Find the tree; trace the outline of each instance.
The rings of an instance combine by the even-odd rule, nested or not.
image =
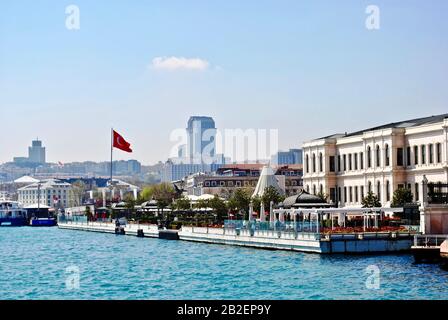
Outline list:
[[[321,192],[318,193],[317,196],[318,197],[324,201],[327,202],[328,198],[328,195],[321,191]]]
[[[381,203],[376,195],[371,191],[369,191],[366,196],[362,200],[362,206],[366,208],[379,207],[381,207]]]
[[[75,206],[81,206],[83,202],[83,198],[85,193],[87,189],[86,184],[81,180],[76,180],[72,185],[71,189],[72,201],[72,205]]]
[[[127,215],[128,217],[132,217],[134,213],[136,202],[132,195],[126,195],[124,200],[125,204],[125,207],[127,211]]]
[[[413,196],[411,190],[407,188],[399,188],[393,192],[393,199],[391,205],[393,207],[403,207],[405,203],[409,203],[413,201]]]
[[[234,192],[229,200],[228,205],[229,205],[229,209],[235,210],[241,212],[248,212],[251,199],[251,194],[250,190],[246,189],[239,188]]]
[[[227,206],[225,202],[216,195],[211,199],[209,201],[209,207],[213,209],[217,216],[216,216],[219,223],[222,223],[224,215],[226,215],[227,211]]]
[[[265,208],[270,208],[270,204],[271,200],[274,204],[278,204],[284,200],[284,196],[280,194],[280,193],[275,187],[271,186],[265,188],[263,195],[261,198],[264,204]]]
[[[178,199],[173,203],[173,209],[181,211],[184,211],[191,210],[191,202],[188,198],[182,197]]]

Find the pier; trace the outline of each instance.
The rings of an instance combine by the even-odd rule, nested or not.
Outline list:
[[[327,208],[325,209],[296,209],[290,212],[280,211],[278,220],[266,222],[251,220],[227,220],[222,228],[184,226],[179,230],[160,230],[157,225],[147,225],[135,223],[119,225],[109,222],[68,221],[64,220],[59,220],[59,228],[66,229],[99,232],[174,240],[178,240],[227,245],[243,246],[264,249],[284,250],[325,254],[331,254],[335,253],[346,254],[378,253],[387,252],[405,252],[410,251],[415,239],[416,232],[411,229],[385,227],[381,225],[383,217],[381,209],[370,208],[356,209],[343,209]],[[362,225],[353,227],[346,226],[345,223],[352,223],[348,216],[362,217]],[[290,220],[286,221],[286,213],[290,214]]]
[[[414,258],[417,263],[422,262],[437,262],[444,258],[448,258],[448,235],[415,235],[413,244],[411,248]]]

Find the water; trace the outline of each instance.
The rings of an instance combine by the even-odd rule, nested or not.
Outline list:
[[[412,255],[341,256],[329,256],[281,251],[271,251],[237,247],[155,239],[142,239],[133,237],[46,228],[0,228],[0,299],[448,299],[448,271],[443,270],[437,265],[414,265]],[[367,289],[366,282],[372,273],[365,270],[370,265],[378,265],[380,272],[380,289]],[[75,282],[65,283],[75,275],[66,270],[73,266],[80,269],[78,289]]]

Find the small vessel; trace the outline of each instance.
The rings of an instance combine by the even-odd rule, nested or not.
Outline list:
[[[35,217],[30,220],[30,226],[35,227],[52,227],[57,225],[57,222],[55,218],[49,218],[51,217],[45,218],[39,218]]]
[[[0,227],[11,226],[23,226],[27,225],[27,212],[18,202],[12,201],[2,200],[4,201],[0,201]]]

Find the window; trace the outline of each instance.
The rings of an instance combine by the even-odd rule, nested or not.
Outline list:
[[[419,163],[418,150],[418,146],[414,146],[414,165],[418,165]]]
[[[370,168],[371,168],[371,148],[372,147],[368,146],[367,151],[367,167]]]
[[[317,194],[316,191],[316,185],[313,185],[313,194],[316,195]]]
[[[356,153],[352,156],[354,156],[354,170],[358,170],[358,154]]]
[[[344,187],[344,202],[347,202],[347,187]]]
[[[223,187],[226,185],[225,181],[220,181],[220,186]]]
[[[319,171],[322,172],[323,170],[323,157],[322,153],[319,153]]]
[[[397,148],[397,166],[403,166],[404,164],[404,159],[403,148]]]
[[[316,171],[316,157],[314,153],[312,155],[312,172],[315,173]]]
[[[370,180],[368,183],[368,191],[369,193],[372,192],[372,184]]]
[[[346,171],[347,167],[347,162],[346,164],[347,159],[346,155],[343,155],[343,171]]]
[[[386,201],[390,201],[390,183],[388,179],[386,182]]]
[[[306,173],[309,173],[309,158],[308,153],[305,157],[305,163]]]
[[[442,152],[441,147],[441,143],[437,143],[436,146],[436,161],[437,163],[441,163],[442,161],[441,156]]]
[[[421,164],[424,164],[422,165],[426,164],[426,147],[425,145],[421,145]]]
[[[338,162],[337,167],[338,165],[338,172],[342,171],[341,170],[341,157],[339,154],[337,157]]]
[[[349,154],[348,156],[349,170],[352,170],[352,154]]]
[[[385,166],[389,166],[390,164],[390,156],[389,151],[390,153],[389,146],[387,143],[385,146]]]
[[[364,156],[362,151],[360,154],[360,169],[363,170],[364,168]]]
[[[310,193],[310,187],[308,184],[306,187],[307,193]]]
[[[340,203],[341,199],[341,187],[338,187],[338,200]]]
[[[378,199],[381,199],[381,185],[379,180],[377,183],[377,193]]]
[[[381,164],[381,159],[380,156],[381,158],[380,148],[378,144],[376,147],[376,165],[378,168]]]
[[[411,166],[411,148],[409,145],[406,149],[406,164],[407,166]]]
[[[330,156],[329,159],[329,168],[330,172],[335,172],[335,158],[334,156]]]
[[[358,193],[358,186],[355,186],[354,190],[355,200],[356,204],[359,200]]]
[[[320,184],[320,194],[323,194],[323,186],[324,185]]]
[[[360,194],[362,200],[364,197],[364,186],[361,186],[360,189]]]
[[[419,200],[419,184],[417,183],[415,183],[415,196],[414,200],[417,201]]]
[[[352,193],[353,189],[350,185],[349,190],[349,198],[350,202],[353,202],[353,194]]]
[[[434,148],[433,144],[429,144],[429,162],[430,164],[434,163]]]

